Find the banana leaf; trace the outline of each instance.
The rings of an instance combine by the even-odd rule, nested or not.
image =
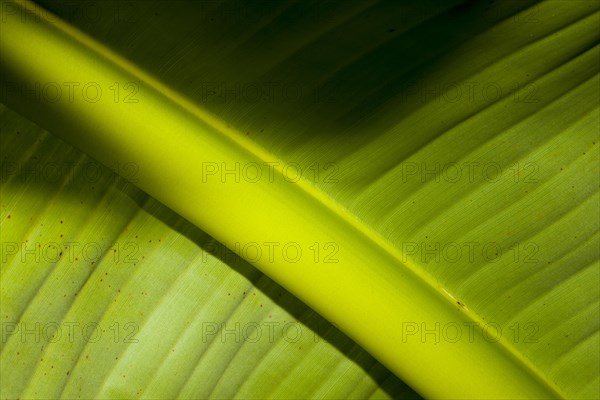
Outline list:
[[[599,301],[599,17],[597,1],[268,1],[43,2],[2,1],[1,47],[2,109],[1,287],[2,345],[0,357],[2,398],[251,398],[317,398],[416,397],[398,377],[424,397],[443,398],[597,398],[600,390]]]

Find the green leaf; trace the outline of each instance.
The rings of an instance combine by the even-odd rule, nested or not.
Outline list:
[[[64,24],[32,4],[3,2],[2,43],[3,102],[110,166],[136,166],[136,185],[230,248],[237,252],[349,335],[423,396],[456,398],[597,397],[599,391],[598,132],[598,5],[594,1],[548,1],[538,2],[379,1],[246,3],[234,1],[210,3],[177,2],[102,3],[95,22],[67,2],[39,2],[73,25]],[[179,362],[146,364],[136,376],[132,371],[133,348],[124,350],[125,361],[115,366],[95,362],[85,377],[103,370],[108,379],[89,380],[88,388],[122,387],[130,391],[105,394],[135,396],[139,386],[161,389],[167,383],[142,384],[149,376]],[[150,258],[138,267],[157,293],[182,292],[188,278],[155,280],[166,266]],[[219,385],[195,369],[184,382],[192,388],[174,394],[206,397]],[[243,386],[248,374],[228,366],[230,357],[214,350],[206,356]],[[20,276],[3,266],[2,294],[21,293]],[[50,82],[74,82],[76,98],[52,98]],[[232,315],[224,295],[203,302],[211,315]],[[106,227],[91,225],[89,235],[109,241],[122,230],[117,222]],[[86,307],[68,309],[102,320],[104,308],[87,293]],[[150,318],[145,349],[160,349],[160,324]],[[307,383],[295,377],[281,383],[282,392],[260,393],[280,397]],[[12,307],[26,309],[37,288],[30,291]],[[322,363],[306,359],[298,377]],[[119,385],[120,371],[133,373],[132,381]],[[79,379],[65,378],[75,391],[86,386]],[[203,321],[204,316],[183,305],[179,310]],[[193,257],[202,247],[193,239],[187,252]],[[153,312],[163,298],[148,295]],[[266,253],[273,246],[297,252]],[[32,233],[21,223],[18,239]],[[155,255],[176,260],[166,248]],[[38,319],[49,309],[40,305]],[[19,311],[9,321],[20,322]],[[46,296],[57,297],[55,286]],[[35,56],[45,65],[30,63]],[[214,391],[214,397],[233,395]],[[267,373],[262,363],[256,373]]]
[[[231,251],[132,185],[136,178],[135,164],[121,166],[124,178],[3,106],[0,110],[2,177],[1,186],[1,296],[2,334],[0,366],[2,373],[2,398],[208,398],[419,398],[416,394],[336,328]]]

